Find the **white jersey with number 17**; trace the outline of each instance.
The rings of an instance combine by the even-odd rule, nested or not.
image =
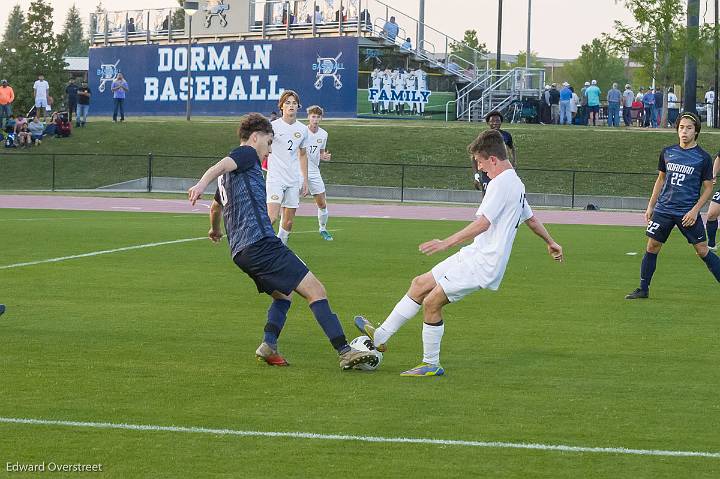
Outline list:
[[[314,176],[320,175],[320,171],[319,167],[320,163],[320,151],[326,149],[328,134],[324,129],[318,127],[318,131],[314,133],[308,129],[308,140],[306,150],[308,157],[308,176]]]
[[[281,117],[272,122],[274,134],[272,148],[272,152],[268,159],[268,167],[267,182],[279,183],[289,186],[302,186],[298,148],[307,148],[308,128],[298,120],[291,124],[286,123]]]

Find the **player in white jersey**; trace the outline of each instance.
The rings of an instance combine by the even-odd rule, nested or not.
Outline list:
[[[444,306],[480,289],[497,290],[503,277],[518,227],[522,222],[526,222],[530,229],[547,243],[548,252],[556,261],[563,261],[562,247],[554,241],[541,222],[536,218],[525,200],[525,187],[506,158],[507,153],[502,135],[494,130],[486,130],[468,148],[483,170],[493,179],[476,214],[477,219],[461,230],[443,240],[435,239],[419,245],[419,251],[429,256],[469,240],[473,242],[437,265],[432,270],[413,279],[409,290],[381,326],[376,329],[362,316],[356,317],[355,323],[360,330],[372,337],[378,350],[383,351],[388,340],[402,325],[417,314],[422,307],[424,311],[424,322],[422,336],[424,351],[422,363],[413,369],[403,372],[401,376],[433,376],[445,374],[440,364],[440,345],[444,330],[442,311]]]
[[[392,74],[389,68],[386,68],[383,74],[381,74],[382,82],[382,88],[386,98],[383,102],[383,113],[389,113],[390,105],[390,100],[392,89]]]
[[[393,93],[396,98],[401,98],[402,94],[405,84],[405,75],[404,70],[400,69],[393,70],[392,85]],[[391,104],[391,108],[399,115],[404,113],[404,101],[397,100]]]
[[[320,172],[320,161],[331,161],[331,154],[327,150],[327,143],[328,135],[326,131],[318,126],[324,113],[323,108],[317,105],[313,105],[307,109],[308,121],[308,141],[306,149],[308,158],[308,182],[310,194],[314,197],[318,210],[319,233],[324,240],[332,241],[333,237],[327,230],[327,223],[329,215],[326,202],[325,185]]]
[[[292,229],[295,214],[300,202],[300,196],[308,195],[308,161],[306,150],[308,131],[306,126],[297,120],[297,111],[300,106],[299,94],[291,90],[285,90],[279,100],[279,107],[282,112],[282,116],[271,123],[274,131],[273,150],[268,159],[268,171],[266,181],[268,215],[273,225],[282,212],[278,233],[278,237],[286,245]]]
[[[372,107],[372,114],[380,114],[380,106],[378,98],[380,89],[382,88],[382,74],[377,67],[371,74],[371,87],[378,91],[371,103]]]
[[[427,72],[423,71],[421,67],[417,67],[419,68],[415,72],[415,76],[417,80],[417,91],[427,91]],[[425,106],[424,102],[417,102],[417,108],[420,115],[424,114]]]
[[[407,105],[408,109],[412,111],[412,113],[417,113],[416,102],[411,101],[412,96],[414,91],[416,91],[416,77],[412,69],[407,72],[405,77],[404,88],[408,93],[405,104]]]

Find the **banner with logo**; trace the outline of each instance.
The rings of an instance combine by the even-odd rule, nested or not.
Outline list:
[[[185,115],[188,91],[188,61],[191,68],[191,103],[193,115],[239,115],[254,111],[267,114],[278,110],[277,103],[283,90],[292,89],[299,93],[303,107],[313,104],[322,105],[328,117],[355,117],[357,112],[358,64],[358,39],[350,36],[341,38],[285,39],[277,41],[251,41],[193,44],[188,58],[187,46],[175,45],[137,45],[91,48],[89,55],[89,82],[92,92],[91,111],[97,114],[112,115],[113,107],[112,83],[120,72],[130,86],[123,104],[127,115]]]

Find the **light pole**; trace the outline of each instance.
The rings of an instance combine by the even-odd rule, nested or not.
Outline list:
[[[501,62],[501,49],[502,27],[502,16],[503,0],[499,0],[498,5],[498,23],[497,42],[496,65],[496,69],[500,70]]]
[[[192,63],[191,56],[192,32],[192,18],[199,8],[199,1],[188,1],[186,0],[183,5],[183,8],[189,20],[188,27],[187,63],[187,92],[186,115],[186,120],[190,122],[191,114],[191,98],[193,90],[191,84],[191,67]]]

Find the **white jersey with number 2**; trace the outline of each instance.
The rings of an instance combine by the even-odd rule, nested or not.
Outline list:
[[[306,126],[297,120],[291,124],[286,123],[281,117],[272,122],[274,134],[272,148],[272,152],[268,159],[268,169],[267,182],[272,182],[282,184],[288,186],[302,186],[298,149],[307,147],[308,130]]]

